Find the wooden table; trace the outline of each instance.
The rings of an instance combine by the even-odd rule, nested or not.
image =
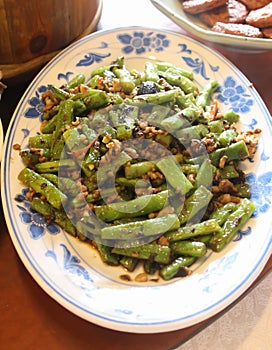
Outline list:
[[[62,349],[71,350],[85,349],[92,350],[132,350],[136,349],[147,350],[154,349],[159,350],[174,349],[176,344],[181,344],[211,323],[231,308],[233,304],[219,314],[206,321],[184,329],[167,333],[153,334],[133,334],[114,331],[97,326],[79,318],[65,309],[49,297],[32,278],[20,260],[10,239],[1,207],[0,214],[0,288],[1,292],[0,303],[0,348],[11,350],[25,350],[32,349],[43,350],[47,349],[54,350]],[[184,33],[180,28],[169,20],[162,14],[147,0],[128,1],[124,0],[104,0],[104,7],[101,19],[98,26],[98,30],[131,25],[139,25],[173,30]],[[254,85],[267,105],[268,109],[272,114],[272,90],[271,86],[272,70],[272,51],[253,54],[243,54],[232,51],[227,51],[213,47],[222,53],[242,71]],[[18,101],[30,81],[26,80],[18,84],[11,84],[5,94],[0,104],[0,112],[4,129],[6,130],[11,116]],[[261,274],[249,289],[236,302],[245,296],[272,268],[272,259],[271,257]]]

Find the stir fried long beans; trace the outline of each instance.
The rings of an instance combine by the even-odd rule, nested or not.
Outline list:
[[[17,178],[29,189],[28,196],[32,209],[42,214],[48,222],[55,222],[70,234],[96,248],[105,264],[123,267],[128,272],[138,271],[142,267],[152,281],[159,277],[165,280],[188,275],[192,272],[192,266],[211,250],[217,252],[224,249],[254,212],[255,206],[250,200],[250,189],[240,165],[241,161],[254,156],[260,130],[239,131],[236,125],[240,117],[233,111],[222,113],[217,101],[212,98],[219,85],[217,81],[210,81],[200,88],[195,81],[193,73],[167,62],[147,62],[141,71],[126,68],[124,57],[120,57],[108,65],[97,68],[87,76],[80,74],[61,87],[50,84],[43,96],[44,112],[40,132],[30,137],[28,148],[20,151],[24,166]]]

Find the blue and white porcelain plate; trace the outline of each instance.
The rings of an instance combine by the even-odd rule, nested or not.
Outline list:
[[[272,157],[272,137],[271,118],[266,107],[257,92],[244,75],[222,56],[192,39],[173,32],[146,28],[132,27],[118,29],[92,34],[75,43],[60,53],[41,71],[30,85],[19,103],[10,124],[6,137],[2,163],[2,199],[5,216],[11,237],[19,255],[26,267],[40,286],[61,305],[80,317],[101,326],[116,330],[139,333],[151,333],[175,330],[190,326],[211,317],[232,303],[248,288],[257,277],[265,265],[272,251],[271,221],[272,177],[271,161]],[[221,111],[232,109],[241,114],[241,128],[259,128],[263,130],[254,162],[244,161],[244,167],[248,181],[251,185],[252,199],[257,207],[253,217],[225,250],[220,253],[210,253],[195,267],[191,276],[166,282],[148,282],[147,284],[123,281],[118,277],[125,272],[121,268],[105,266],[92,248],[68,235],[55,225],[48,225],[39,214],[30,210],[28,202],[23,200],[25,196],[25,190],[17,180],[17,175],[23,166],[18,151],[14,150],[13,145],[20,144],[22,148],[27,147],[28,137],[39,131],[43,104],[40,97],[48,84],[61,85],[78,73],[88,74],[95,68],[108,64],[120,55],[124,55],[129,68],[143,69],[146,61],[167,61],[193,71],[198,85],[202,86],[211,79],[217,79],[222,86],[215,97],[219,100]]]

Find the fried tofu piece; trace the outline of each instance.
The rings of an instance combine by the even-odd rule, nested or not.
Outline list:
[[[265,6],[271,2],[270,0],[240,0],[240,2],[244,4],[249,10],[254,10]]]
[[[210,11],[204,12],[199,14],[199,18],[206,24],[211,27],[217,22],[230,23],[244,23],[247,16],[249,12],[246,6],[240,2],[235,0],[229,0],[227,4],[228,5],[222,6],[220,7]]]
[[[259,38],[263,37],[263,35],[260,29],[250,25],[237,23],[227,23],[217,22],[212,28],[212,30],[219,33],[228,34],[247,37],[255,38]]]
[[[246,23],[253,26],[260,28],[264,28],[272,26],[272,2],[269,3],[269,4],[259,9],[250,11],[246,19]]]
[[[227,1],[225,0],[187,0],[183,2],[183,7],[184,11],[189,13],[192,14],[196,14],[214,9],[221,6],[226,5]]]
[[[263,28],[262,31],[264,37],[267,38],[272,39],[272,25],[271,27]]]

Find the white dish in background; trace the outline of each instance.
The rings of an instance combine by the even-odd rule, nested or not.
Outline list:
[[[1,163],[2,153],[3,139],[4,139],[3,132],[2,122],[0,118],[0,161]]]
[[[213,31],[196,16],[186,13],[183,9],[181,1],[177,0],[151,0],[152,4],[179,26],[196,37],[210,42],[222,47],[226,49],[244,52],[253,53],[269,50],[272,50],[272,39],[262,38],[253,38],[217,33]]]
[[[0,161],[1,163],[2,155],[2,150],[4,138],[3,131],[1,116],[1,108],[0,111]],[[1,82],[2,76],[2,72],[0,69],[0,102],[1,100],[2,94],[4,90],[7,87]]]
[[[0,163],[1,161],[2,151],[3,141],[4,139],[3,130],[1,118],[1,109],[0,112]],[[1,100],[2,94],[4,90],[7,87],[1,82],[2,76],[2,72],[0,69],[0,102]]]
[[[175,32],[165,31],[149,28],[131,27],[111,30],[92,34],[75,43],[56,56],[37,76],[30,85],[18,105],[10,122],[4,149],[2,167],[2,202],[6,220],[13,243],[24,264],[38,284],[56,301],[75,314],[98,325],[120,331],[140,333],[151,333],[171,331],[190,326],[211,317],[235,301],[254,281],[262,270],[271,254],[271,178],[272,137],[271,118],[267,109],[262,100],[245,76],[221,55],[192,39]],[[88,75],[94,69],[108,64],[120,55],[124,55],[128,67],[143,70],[146,61],[168,61],[182,67],[193,71],[197,82],[201,86],[211,79],[216,79],[221,85],[221,90],[215,96],[220,102],[221,111],[233,109],[240,113],[243,127],[252,129],[257,127],[263,130],[254,162],[244,161],[245,171],[252,188],[252,199],[257,205],[255,217],[251,219],[237,237],[239,241],[233,242],[222,252],[209,254],[200,265],[196,265],[191,276],[165,282],[142,284],[121,281],[119,276],[125,272],[120,268],[104,266],[96,252],[87,245],[66,234],[54,225],[46,225],[39,215],[29,210],[28,202],[15,200],[24,198],[25,191],[16,176],[23,167],[18,151],[14,151],[13,144],[19,144],[24,148],[27,144],[29,136],[39,131],[42,104],[41,95],[47,84],[61,85],[76,74],[81,73]]]

